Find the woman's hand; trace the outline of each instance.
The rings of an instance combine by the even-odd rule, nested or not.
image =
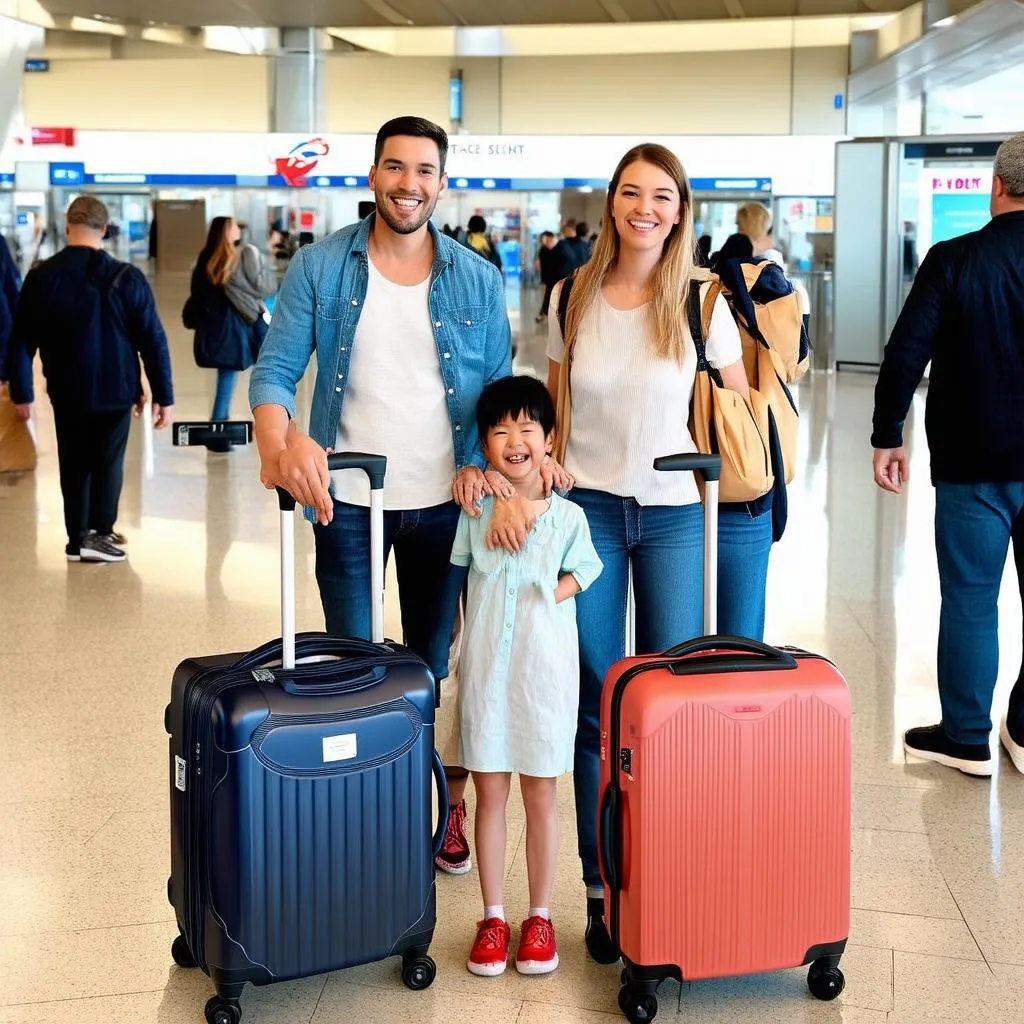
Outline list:
[[[518,553],[526,541],[527,536],[536,522],[536,514],[533,510],[533,503],[525,501],[519,496],[495,503],[486,539],[489,548],[503,548],[512,553]]]
[[[517,492],[513,484],[499,472],[493,469],[488,469],[484,474],[485,479],[490,489],[488,493],[492,494],[499,499],[508,499],[516,496]]]
[[[452,495],[453,499],[467,515],[473,518],[477,518],[482,514],[478,504],[486,494],[491,494],[491,489],[483,472],[476,466],[470,465],[465,467],[456,475],[452,488]]]
[[[546,497],[550,495],[553,489],[563,493],[571,490],[575,483],[575,478],[562,467],[552,456],[548,455],[541,466],[541,477],[544,487],[544,493]]]

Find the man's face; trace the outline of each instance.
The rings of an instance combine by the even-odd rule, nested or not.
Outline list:
[[[378,213],[390,229],[398,234],[410,234],[420,229],[430,218],[447,180],[440,170],[440,154],[436,143],[431,139],[407,136],[396,136],[386,140],[379,161],[370,171],[369,184],[374,193]]]

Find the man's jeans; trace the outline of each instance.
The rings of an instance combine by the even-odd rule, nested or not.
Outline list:
[[[1013,528],[1024,510],[1024,482],[961,484],[936,483],[935,538],[941,593],[941,606],[937,662],[937,673],[944,728],[951,741],[966,744],[988,744],[991,727],[991,708],[998,670],[998,597]]]
[[[448,655],[460,589],[450,585],[450,558],[460,510],[453,502],[425,509],[384,512],[384,552],[386,561],[393,547],[395,553],[404,643],[424,659],[438,682],[448,676]],[[316,574],[328,632],[332,636],[370,638],[371,630],[369,508],[335,502],[333,519],[328,526],[315,525]]]

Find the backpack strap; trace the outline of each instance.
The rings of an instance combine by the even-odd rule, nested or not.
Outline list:
[[[706,341],[715,300],[721,288],[717,281],[712,281],[702,307],[700,292],[703,282],[698,279],[690,279],[687,306],[687,315],[690,334],[697,352],[697,372],[706,372],[719,387],[723,386],[722,378],[718,370],[710,364],[707,358]]]
[[[575,279],[576,271],[574,270],[570,275],[562,280],[556,314],[564,344],[567,311],[571,292]]]

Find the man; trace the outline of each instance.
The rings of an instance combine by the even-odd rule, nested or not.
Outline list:
[[[140,371],[140,356],[152,389],[154,426],[160,430],[171,423],[174,403],[168,347],[149,284],[140,269],[119,262],[101,249],[109,218],[106,206],[93,196],[81,196],[72,203],[67,212],[67,247],[28,273],[16,308],[9,360],[11,396],[22,419],[29,419],[33,397],[32,359],[38,349],[55,419],[60,480],[68,540],[65,553],[69,562],[120,562],[125,559],[124,540],[114,529],[123,479],[123,465],[132,412],[140,416],[146,402]]]
[[[326,449],[383,453],[389,458],[385,494],[385,553],[395,548],[404,639],[425,660],[439,682],[445,677],[459,588],[449,586],[451,550],[460,509],[452,500],[480,499],[487,488],[475,418],[475,405],[484,385],[511,372],[511,337],[500,272],[483,258],[439,232],[429,221],[446,181],[447,134],[439,126],[418,117],[401,117],[384,124],[378,132],[370,181],[377,207],[366,219],[295,253],[279,294],[272,325],[251,376],[250,391],[263,484],[287,488],[315,522],[316,572],[328,633],[344,636],[370,636],[368,490],[357,473],[328,474]],[[438,867],[458,875],[470,870],[470,849],[465,835],[464,770],[448,765],[452,810]],[[308,437],[295,427],[295,392],[315,348],[317,370]]]
[[[899,494],[909,477],[909,456],[903,444],[903,423],[928,362],[932,362],[925,417],[936,501],[935,534],[941,596],[937,668],[942,720],[938,725],[911,729],[905,735],[905,750],[912,756],[953,767],[969,775],[988,776],[993,772],[989,743],[991,706],[998,668],[997,600],[1011,536],[1024,520],[1024,430],[1020,429],[1024,399],[1024,133],[1005,141],[996,154],[990,207],[993,220],[979,231],[933,245],[924,260],[888,343],[876,387],[873,435],[875,481],[882,489]],[[1024,771],[1024,702],[1018,699],[1000,730],[1001,739],[1017,768]]]
[[[539,323],[546,319],[549,311],[551,293],[555,284],[560,280],[557,276],[557,258],[555,252],[555,237],[553,232],[545,231],[540,234],[536,262],[540,283],[545,287],[540,309],[535,321]]]
[[[554,252],[554,262],[557,275],[556,281],[566,278],[589,260],[591,252],[591,245],[588,239],[589,225],[582,221],[563,228],[563,237],[556,246]]]

